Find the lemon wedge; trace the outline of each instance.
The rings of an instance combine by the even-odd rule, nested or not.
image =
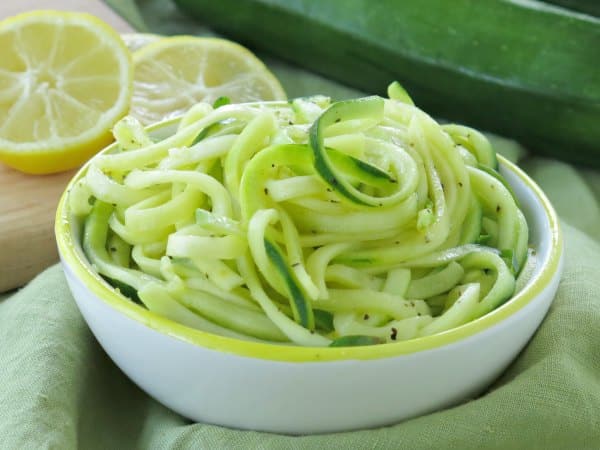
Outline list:
[[[0,161],[26,173],[53,173],[78,166],[112,140],[110,130],[114,123],[128,111],[132,88],[133,69],[130,54],[120,37],[111,27],[89,14],[51,11],[35,11],[15,16],[0,22]]]
[[[193,105],[201,101],[211,103],[220,97],[227,97],[233,103],[255,101],[286,100],[285,92],[277,79],[256,56],[243,46],[224,39],[186,36],[179,36],[161,39],[145,46],[133,54],[134,68],[134,87],[130,113],[145,125],[180,115],[186,111]]]

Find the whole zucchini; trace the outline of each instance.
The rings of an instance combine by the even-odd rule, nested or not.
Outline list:
[[[383,93],[391,81],[398,80],[406,87],[417,104],[434,115],[510,136],[539,152],[581,164],[600,167],[600,19],[532,0],[378,0],[175,0],[180,7],[212,27],[248,44],[370,93]]]

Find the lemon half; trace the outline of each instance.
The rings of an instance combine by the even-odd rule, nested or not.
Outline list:
[[[256,56],[243,46],[224,39],[186,36],[179,36],[160,39],[145,46],[133,54],[135,72],[133,93],[130,113],[143,123],[148,124],[181,115],[193,105],[201,101],[212,103],[220,97],[228,97],[232,103],[255,101],[286,100],[285,92],[277,79]]]
[[[133,68],[129,52],[118,34],[104,22],[88,14],[52,11],[36,11],[16,16],[0,22],[0,160],[10,166],[28,173],[50,173],[77,167],[111,140],[110,130],[114,123],[128,111],[132,88]]]

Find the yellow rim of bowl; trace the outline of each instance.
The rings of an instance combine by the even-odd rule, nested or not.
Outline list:
[[[550,231],[550,252],[547,262],[538,275],[525,286],[522,290],[501,306],[484,316],[461,326],[438,334],[401,342],[359,347],[304,347],[285,344],[281,345],[247,341],[221,336],[187,327],[153,313],[120,294],[86,264],[75,249],[78,244],[73,241],[69,221],[67,195],[71,187],[87,170],[89,162],[81,168],[68,185],[59,202],[56,214],[55,231],[59,253],[66,264],[91,292],[106,303],[128,317],[161,333],[204,348],[240,356],[279,361],[298,362],[313,362],[343,360],[361,360],[378,359],[408,354],[440,347],[450,344],[492,327],[518,311],[529,303],[546,288],[559,269],[563,250],[562,234],[556,213],[540,187],[534,182],[518,167],[499,155],[500,162],[508,169],[517,175],[532,191],[543,207]],[[151,130],[172,125],[179,119],[174,119],[154,125],[148,129]],[[104,149],[101,153],[109,152],[114,144]]]

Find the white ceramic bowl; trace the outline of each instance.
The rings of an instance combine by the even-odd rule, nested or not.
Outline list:
[[[497,378],[526,344],[540,324],[554,297],[560,279],[563,245],[557,217],[549,202],[538,186],[514,165],[500,157],[501,171],[514,190],[530,226],[530,241],[537,253],[539,262],[529,283],[508,302],[482,318],[440,334],[402,342],[363,347],[331,348],[311,348],[254,343],[219,336],[188,328],[156,315],[122,296],[93,271],[83,254],[80,244],[81,223],[70,215],[65,193],[57,207],[56,236],[66,278],[80,311],[103,348],[128,377],[158,401],[191,420],[239,428],[291,434],[320,433],[381,426],[453,405],[476,395]],[[174,131],[174,121],[155,127],[153,133],[160,137]],[[75,177],[67,189],[85,172],[87,165]]]

